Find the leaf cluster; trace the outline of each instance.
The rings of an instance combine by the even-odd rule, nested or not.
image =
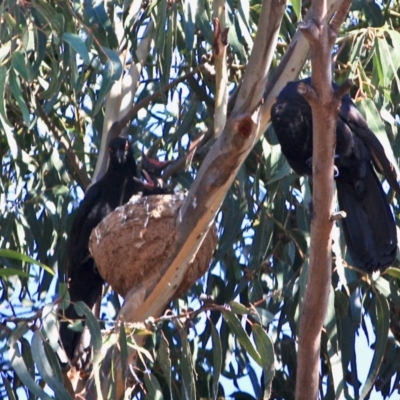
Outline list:
[[[127,130],[139,161],[142,149],[161,158],[176,159],[184,157],[194,143],[201,143],[189,166],[174,173],[167,183],[181,190],[189,190],[211,142],[216,85],[213,52],[213,3],[207,0],[157,1],[26,1],[5,0],[0,5],[0,230],[1,362],[1,397],[18,398],[23,391],[28,398],[71,398],[63,384],[60,366],[56,353],[60,354],[57,329],[58,293],[65,292],[64,263],[68,233],[77,205],[93,175],[107,117],[105,105],[115,85],[135,67],[140,78],[134,100],[140,107]],[[283,157],[273,131],[270,127],[242,166],[216,218],[220,241],[208,273],[183,297],[174,301],[165,316],[138,328],[114,322],[121,302],[109,289],[103,299],[103,312],[99,321],[85,309],[97,356],[92,370],[98,375],[104,349],[118,342],[123,357],[128,346],[138,347],[140,362],[126,377],[126,398],[256,398],[293,399],[296,370],[296,340],[300,303],[304,291],[311,215],[309,182],[293,173]],[[321,360],[321,398],[368,398],[373,393],[387,399],[396,392],[400,381],[400,307],[398,262],[383,275],[369,277],[352,268],[339,233],[335,231],[332,291],[322,339]],[[398,132],[400,83],[398,76],[400,63],[399,4],[390,1],[374,2],[355,1],[334,52],[334,72],[337,82],[350,78],[355,83],[352,93],[370,126],[396,160],[400,155]],[[229,96],[234,97],[249,58],[259,23],[260,1],[225,1],[229,45],[227,55]],[[273,66],[279,63],[310,3],[294,0],[286,8]],[[360,349],[358,336],[365,336],[371,361],[365,373],[366,356]],[[137,333],[147,336],[145,347],[135,343]],[[141,45],[146,37],[151,39],[142,61]],[[165,88],[181,76],[192,71],[188,79]],[[399,206],[397,199],[389,192],[396,217]],[[107,331],[100,346],[100,326]],[[304,76],[310,72],[306,63]],[[113,398],[113,384],[108,397]]]

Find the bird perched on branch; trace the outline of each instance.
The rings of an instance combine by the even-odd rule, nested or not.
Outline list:
[[[101,294],[104,281],[98,272],[94,261],[89,252],[88,243],[91,232],[105,217],[119,206],[127,202],[135,194],[142,192],[143,196],[166,193],[165,189],[155,186],[153,181],[145,183],[137,179],[137,168],[129,141],[121,136],[111,140],[109,144],[109,164],[106,174],[97,182],[89,188],[77,211],[70,233],[67,252],[67,268],[69,280],[69,292],[71,302],[83,301],[90,309],[94,306]],[[60,329],[60,336],[65,350],[69,358],[73,359],[75,349],[82,333],[68,329],[67,322],[62,322]],[[71,320],[79,318],[72,304],[65,310],[65,317]],[[163,168],[164,164],[157,163],[155,168]],[[152,159],[146,159],[146,163],[151,163]],[[150,178],[149,174],[145,175]]]
[[[397,246],[396,224],[389,203],[374,169],[382,173],[395,191],[400,194],[400,190],[395,169],[388,159],[381,144],[369,127],[349,96],[345,95],[342,99],[338,114],[336,133],[335,165],[337,169],[336,183],[339,206],[348,215],[341,222],[348,251],[355,266],[369,272],[383,270],[392,264],[396,258]],[[293,170],[300,175],[312,175],[312,136],[313,132],[311,107],[298,91],[300,83],[311,85],[311,79],[289,82],[279,95],[271,111],[272,124],[283,152]],[[333,83],[333,88],[338,89],[337,85]]]

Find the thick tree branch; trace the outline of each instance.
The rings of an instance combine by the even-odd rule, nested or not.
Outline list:
[[[270,123],[270,111],[272,106],[275,102],[276,98],[287,82],[297,78],[304,64],[308,57],[309,51],[309,44],[307,40],[299,29],[294,36],[282,60],[269,81],[264,96],[264,102],[261,108],[261,119],[259,136],[261,136]],[[328,21],[339,8],[342,3],[348,0],[327,0],[327,12],[325,17],[322,21]],[[307,20],[314,18],[314,12],[312,7],[304,18]]]
[[[259,129],[259,107],[261,103],[264,89],[262,84],[265,80],[276,44],[281,20],[284,10],[285,2],[281,0],[270,1],[264,0],[262,13],[263,24],[260,24],[253,51],[256,55],[251,57],[240,92],[237,99],[236,107],[228,119],[222,134],[216,141],[206,156],[195,180],[178,216],[177,225],[177,235],[172,255],[160,268],[159,273],[160,279],[155,286],[142,293],[128,293],[125,303],[119,316],[126,321],[142,321],[148,317],[159,314],[163,308],[171,299],[174,289],[181,281],[188,263],[195,255],[215,217],[236,175],[238,170],[255,143]],[[118,370],[117,374],[118,380],[116,398],[120,397],[124,391],[120,359],[113,359]],[[108,366],[104,365],[103,376],[104,380],[103,393],[106,393],[108,386]],[[135,352],[131,351],[129,357],[130,362],[135,356]],[[88,382],[87,389],[93,388],[92,382]]]
[[[129,115],[138,85],[141,69],[148,55],[153,34],[153,23],[149,22],[142,39],[137,48],[136,55],[138,59],[138,63],[132,63],[127,74],[122,74],[119,80],[115,82],[107,97],[105,108],[105,112],[102,135],[102,139],[98,159],[92,181],[95,182],[103,176],[106,170],[108,158],[108,144],[111,139],[119,134],[126,126],[131,119]],[[128,120],[121,127],[117,135],[112,132],[112,125],[121,120]],[[120,53],[120,59],[123,66],[126,66],[127,59],[128,55],[126,51]]]
[[[213,49],[215,65],[216,89],[214,115],[214,132],[216,139],[221,134],[226,122],[227,115],[228,95],[228,77],[226,56],[227,42],[228,28],[225,28],[225,17],[224,19],[225,7],[222,5],[218,5],[219,1],[214,1],[214,7],[217,8],[216,16],[214,19],[214,34]]]
[[[234,110],[230,115],[223,131],[208,153],[199,171],[198,175],[182,208],[177,223],[178,232],[173,255],[160,269],[160,279],[155,286],[145,292],[128,294],[120,315],[127,321],[138,321],[159,313],[168,302],[173,289],[182,277],[187,261],[193,257],[207,230],[214,218],[238,170],[253,146],[269,124],[269,110],[277,94],[288,79],[295,78],[307,57],[308,47],[306,40],[302,41],[302,46],[295,46],[297,59],[292,63],[288,62],[283,70],[286,80],[280,79],[281,86],[277,89],[272,86],[267,100],[269,108],[264,103],[261,107],[263,113],[261,119],[259,114],[269,64],[275,49],[279,26],[284,11],[285,3],[280,0],[272,1],[264,0],[261,21],[250,60],[246,70],[246,73],[235,103]],[[108,387],[109,365],[104,365],[102,372],[103,385],[104,392]],[[120,361],[117,357],[112,361],[117,370],[113,373],[118,379],[122,377]],[[124,391],[122,378],[117,384],[117,396],[121,395]],[[130,352],[129,361],[135,357],[135,352]],[[335,1],[331,0],[330,4],[334,9]],[[92,386],[89,381],[87,387]],[[295,66],[294,71],[289,69]],[[264,10],[269,9],[269,14]]]
[[[351,0],[347,0],[342,3],[332,22],[333,29],[327,22],[326,15],[326,0],[315,0],[313,4],[314,12],[314,19],[305,21],[299,24],[299,28],[310,43],[311,51],[312,79],[312,88],[302,84],[299,88],[300,92],[310,104],[312,109],[313,123],[313,217],[311,225],[311,238],[310,257],[306,287],[301,309],[298,348],[296,386],[296,400],[317,399],[319,383],[320,347],[320,337],[327,308],[330,288],[332,263],[331,256],[331,247],[332,243],[331,234],[333,222],[334,186],[334,157],[336,141],[335,137],[338,108],[342,99],[334,93],[332,86],[331,63],[331,55],[338,31],[338,27],[342,24],[351,4]]]
[[[263,95],[270,65],[274,54],[280,26],[281,22],[281,10],[285,5],[286,1],[282,0],[267,1],[263,0],[262,9],[260,16],[260,21],[257,34],[254,41],[254,45],[238,95],[235,103],[234,110],[242,114],[246,110],[253,110],[260,104],[259,102]]]

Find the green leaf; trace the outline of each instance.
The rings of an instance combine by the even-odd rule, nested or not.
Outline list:
[[[213,396],[214,400],[216,400],[218,396],[218,390],[220,374],[221,374],[223,354],[222,353],[222,348],[219,333],[211,320],[209,322],[211,326],[212,340],[213,367]]]
[[[148,391],[147,396],[146,394],[146,399],[151,400],[161,400],[163,399],[162,390],[160,385],[157,379],[154,374],[145,373],[144,375],[144,379],[146,387]]]
[[[182,389],[182,398],[187,399],[196,399],[196,388],[194,376],[193,374],[194,370],[194,365],[193,360],[189,342],[185,331],[180,325],[179,330],[182,342],[182,351],[180,359],[181,367]]]
[[[12,62],[11,64],[12,68],[16,70],[21,76],[25,81],[30,82],[31,80],[31,72],[27,64],[26,65],[25,56],[20,52],[18,51],[13,54],[12,58]]]
[[[335,297],[335,292],[332,286],[329,295],[328,309],[325,318],[324,325],[326,328],[326,333],[328,338],[327,345],[328,356],[330,361],[332,374],[333,388],[336,398],[342,398],[344,394],[345,378],[343,373],[341,352],[339,346],[339,341],[337,324],[336,320]]]
[[[5,20],[5,21],[9,27],[10,28],[13,30],[17,29],[17,24],[13,16],[8,12],[4,11],[4,7],[1,11],[2,11],[2,15]]]
[[[38,79],[40,83],[44,90],[39,93],[39,99],[48,99],[55,95],[59,92],[62,82],[62,70],[59,66],[57,61],[53,58],[51,61],[51,76],[45,80],[39,76]]]
[[[157,2],[157,6],[153,10],[153,18],[156,30],[155,41],[155,49],[159,55],[163,54],[165,44],[165,40],[166,36],[165,33],[167,17],[167,0],[161,0]]]
[[[266,332],[263,327],[257,324],[252,324],[252,330],[254,339],[258,353],[260,354],[262,366],[264,373],[264,398],[270,398],[272,394],[272,382],[274,377],[275,371],[275,360],[274,347],[272,342],[270,338]]]
[[[74,49],[77,54],[79,54],[82,59],[87,66],[90,62],[89,54],[85,43],[79,35],[67,32],[66,32],[62,35],[62,39],[67,43]]]
[[[118,40],[116,36],[110,19],[106,11],[104,2],[100,0],[87,0],[84,4],[84,14],[85,20],[89,26],[89,28],[92,28],[95,33],[96,38],[102,46],[110,48],[118,48]]]
[[[0,63],[3,64],[4,59],[10,55],[12,41],[10,40],[5,43],[2,43],[1,47],[0,48]]]
[[[228,32],[228,42],[232,48],[234,52],[238,54],[239,57],[247,61],[245,52],[242,44],[239,38],[242,32],[238,31],[238,27],[235,23],[235,14],[230,6],[228,2],[226,3],[227,13],[227,24],[230,28]]]
[[[173,44],[176,28],[176,18],[175,13],[170,13],[167,22],[167,26],[165,34],[165,43],[164,50],[161,54],[160,66],[161,70],[161,85],[167,85],[169,82],[171,68],[172,64]]]
[[[213,38],[213,34],[210,22],[211,17],[210,16],[207,12],[205,6],[205,1],[207,0],[198,0],[198,6],[196,10],[196,25],[201,31],[201,33],[204,37],[208,44],[212,44]]]
[[[376,313],[376,320],[375,331],[376,339],[374,349],[374,354],[368,375],[361,392],[360,399],[364,399],[369,393],[374,384],[379,372],[380,366],[384,357],[387,343],[389,327],[390,313],[388,303],[385,297],[376,292],[374,297],[371,303],[370,310]]]
[[[269,369],[274,370],[274,365],[275,359],[273,343],[263,327],[258,324],[252,324],[252,329],[253,335],[257,350],[261,357],[262,364],[261,366],[265,369]]]
[[[398,89],[399,90],[400,89],[399,84],[399,79],[397,73],[397,71],[400,67],[400,54],[398,50],[400,45],[400,33],[390,28],[386,31],[388,35],[389,35],[392,42],[392,46],[390,48],[391,60],[392,64],[391,66],[394,71],[396,81]]]
[[[302,1],[300,0],[291,0],[291,5],[292,3],[293,10],[297,18],[297,22],[300,22],[302,19],[301,11]]]
[[[254,227],[254,233],[252,246],[251,251],[251,255],[248,267],[251,271],[256,271],[260,266],[266,254],[266,250],[270,247],[273,231],[275,227],[272,221],[267,218],[266,209],[265,205],[262,204],[258,213],[259,219],[259,224]]]
[[[186,51],[190,52],[193,48],[195,35],[195,12],[197,8],[197,0],[183,0],[183,17],[184,15],[183,22],[185,35]]]
[[[378,138],[385,150],[385,152],[391,162],[395,165],[397,165],[393,152],[393,149],[390,143],[383,123],[378,110],[375,103],[371,99],[367,98],[361,102],[356,104],[367,121],[369,127],[374,133]]]
[[[2,267],[1,269],[0,267],[0,276],[2,277],[19,276],[24,278],[28,278],[30,277],[34,278],[35,276],[36,275],[29,274],[23,271],[13,268],[6,267]]]
[[[158,360],[162,369],[164,377],[168,386],[171,400],[173,398],[171,382],[171,372],[172,368],[171,364],[170,351],[168,342],[163,332],[161,332],[160,343],[158,351]]]
[[[20,253],[14,250],[4,249],[0,249],[0,257],[4,257],[9,258],[36,265],[42,268],[47,272],[52,275],[54,275],[54,271],[51,268],[44,264],[39,262],[28,256]]]
[[[3,376],[3,383],[6,390],[6,392],[8,400],[18,400],[15,393],[13,391],[9,381],[7,377],[5,376]]]
[[[385,276],[386,274],[392,276],[397,279],[400,279],[400,268],[390,267],[384,273]]]
[[[395,52],[395,58],[397,59],[393,60],[391,51],[388,44],[386,38],[381,38],[377,36],[375,39],[375,45],[374,43],[375,53],[373,59],[374,67],[376,68],[376,72],[379,78],[379,85],[380,85],[386,88],[392,84],[393,79],[396,79],[397,83],[399,83],[397,76],[397,70],[399,66],[398,55],[398,51]]]
[[[19,378],[23,384],[31,393],[43,400],[51,400],[52,398],[38,385],[36,383],[34,379],[31,375],[28,370],[21,354],[18,346],[18,342],[12,342],[8,344],[10,344],[9,355],[11,365],[17,374]]]
[[[102,74],[102,81],[100,89],[98,93],[98,98],[92,115],[96,115],[101,108],[104,102],[105,98],[111,89],[115,81],[119,79],[122,73],[122,65],[119,56],[116,52],[106,48],[102,48],[107,58]]]
[[[69,190],[67,186],[65,185],[57,185],[53,187],[52,186],[52,191],[55,196],[64,196],[68,194],[69,192]]]
[[[11,91],[22,113],[25,125],[29,127],[30,125],[30,113],[27,106],[24,98],[22,92],[22,90],[20,82],[18,78],[13,70],[11,70],[9,76],[9,83]]]
[[[250,51],[253,48],[254,42],[252,34],[253,33],[250,27],[251,23],[249,19],[250,15],[250,5],[248,0],[238,2],[238,10],[239,12],[236,19],[237,20],[237,24],[241,32],[243,45]]]
[[[62,379],[61,371],[56,371],[55,364],[51,365],[47,357],[44,346],[43,340],[41,334],[39,330],[36,330],[33,336],[32,343],[32,356],[41,377],[49,386],[54,392],[57,398],[61,400],[71,400],[71,397],[67,391],[64,387]],[[52,361],[56,360],[56,356]],[[59,366],[57,365],[57,366],[59,370]]]
[[[233,335],[238,339],[241,344],[258,365],[263,366],[262,360],[260,355],[253,345],[249,337],[244,329],[241,324],[238,318],[235,314],[228,310],[224,310],[223,313],[224,318],[230,329]]]
[[[85,315],[86,321],[86,325],[90,332],[91,337],[91,341],[93,348],[93,363],[98,362],[98,359],[101,354],[102,342],[102,338],[100,326],[98,321],[92,312],[86,304],[81,301],[79,301],[74,304],[74,307],[79,316]]]
[[[119,331],[119,339],[120,351],[121,363],[122,367],[127,365],[128,355],[128,349],[127,338],[125,329],[125,325],[122,321],[120,324]],[[124,380],[126,377],[126,368],[122,368],[122,373]]]
[[[2,116],[3,124],[4,126],[5,124],[9,127],[10,127],[12,126],[8,119],[7,113],[6,110],[5,100],[6,96],[5,95],[5,89],[7,84],[8,86],[8,71],[6,67],[1,65],[0,70],[0,115]]]
[[[232,312],[236,314],[249,314],[251,310],[240,303],[233,301],[232,300],[229,304],[230,307]]]

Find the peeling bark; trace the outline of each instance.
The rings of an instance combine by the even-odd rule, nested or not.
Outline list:
[[[270,85],[268,95],[263,98],[265,84],[270,64],[274,53],[281,20],[286,3],[281,0],[263,0],[262,22],[259,27],[252,54],[232,112],[229,116],[223,131],[207,154],[195,180],[180,210],[176,224],[177,233],[172,252],[160,268],[161,279],[145,290],[129,291],[120,315],[127,321],[139,321],[158,314],[172,297],[174,291],[172,288],[181,283],[185,273],[185,267],[196,252],[213,221],[238,170],[256,142],[268,126],[270,119],[270,108],[277,94],[288,80],[296,77],[307,57],[308,43],[297,35],[298,42],[293,45],[294,51],[284,59],[290,60],[284,64],[277,75],[276,85]],[[112,357],[110,352],[103,363],[101,371],[102,388],[103,394],[107,393],[111,372],[117,382],[116,398],[120,398],[124,392],[124,383],[121,370],[127,366],[122,365],[119,357]],[[87,399],[94,398],[94,381],[90,379],[87,383]],[[133,362],[136,356],[134,350],[130,349],[129,362]],[[330,0],[332,11],[341,0]]]

